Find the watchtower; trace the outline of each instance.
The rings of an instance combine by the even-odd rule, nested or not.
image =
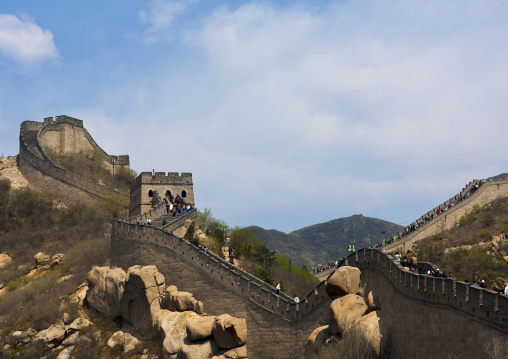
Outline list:
[[[188,173],[168,172],[167,174],[164,172],[143,172],[131,183],[130,198],[130,217],[142,214],[146,212],[152,208],[152,201],[156,190],[162,198],[168,196],[173,197],[180,196],[185,202],[193,207],[195,206],[193,188],[192,173]]]

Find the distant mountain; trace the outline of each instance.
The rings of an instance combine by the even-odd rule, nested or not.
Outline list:
[[[268,230],[255,226],[247,227],[251,232],[271,249],[290,258],[294,264],[300,266],[305,264],[309,269],[319,264],[324,264],[345,255],[350,244],[354,245],[356,250],[366,247],[385,239],[399,231],[402,227],[396,224],[375,218],[365,217],[360,214],[306,227],[287,234],[276,230]]]

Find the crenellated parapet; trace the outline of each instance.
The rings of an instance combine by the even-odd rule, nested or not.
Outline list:
[[[199,300],[203,302],[207,312],[213,315],[223,313],[246,318],[250,337],[248,347],[249,357],[264,358],[276,353],[275,357],[286,358],[298,357],[307,338],[314,329],[328,323],[328,312],[331,301],[326,292],[326,279],[297,304],[285,293],[277,294],[274,287],[247,273],[211,253],[206,253],[186,240],[175,237],[161,229],[115,221],[112,232],[112,265],[124,268],[137,264],[154,264],[165,276],[168,282],[176,285],[179,289],[191,292]],[[381,299],[381,312],[384,328],[394,335],[394,346],[399,347],[409,342],[420,355],[435,347],[430,344],[421,349],[418,344],[424,340],[434,343],[441,342],[441,348],[454,349],[464,341],[473,343],[479,331],[485,336],[505,335],[508,331],[508,297],[496,292],[472,286],[466,283],[449,279],[426,276],[407,271],[387,252],[377,249],[363,249],[340,260],[339,266],[352,266],[361,269],[361,286],[364,295],[373,290]],[[275,336],[279,337],[277,347],[270,346],[270,340]],[[437,333],[435,337],[421,338],[426,331]],[[467,353],[471,348],[462,346],[458,353]],[[463,325],[470,329],[466,331],[461,330]],[[453,339],[446,333],[453,333]]]
[[[139,216],[155,208],[153,201],[153,197],[156,191],[163,198],[176,198],[176,196],[180,196],[184,202],[190,205],[194,208],[195,206],[193,186],[192,173],[164,172],[143,172],[131,183],[130,210],[130,217],[134,217]]]
[[[462,216],[466,216],[473,211],[473,206],[477,204],[481,206],[485,205],[497,199],[508,197],[508,178],[496,178],[498,179],[478,180],[474,180],[470,182],[455,196],[446,201],[418,219],[410,225],[388,240],[382,246],[383,249],[392,251],[400,247],[404,250],[409,249],[416,242],[427,237],[434,235],[458,225]]]
[[[84,201],[90,201],[108,196],[114,196],[126,201],[130,200],[128,196],[117,191],[89,180],[57,166],[46,153],[43,143],[46,134],[52,132],[52,140],[56,146],[60,146],[60,150],[64,149],[70,137],[59,132],[75,133],[80,131],[70,139],[74,139],[85,133],[90,136],[83,127],[83,121],[66,116],[57,116],[55,122],[51,117],[45,118],[43,123],[32,121],[24,121],[20,127],[19,169],[34,187],[61,193],[69,200]],[[128,158],[124,162],[128,163]]]

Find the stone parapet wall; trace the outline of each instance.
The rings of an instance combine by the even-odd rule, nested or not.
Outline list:
[[[126,268],[136,264],[145,265],[154,264],[165,277],[166,282],[177,286],[179,290],[191,292],[196,299],[204,302],[205,312],[214,315],[225,313],[247,319],[248,333],[247,347],[250,358],[298,358],[303,352],[303,347],[307,338],[315,327],[326,324],[329,300],[325,290],[324,283],[316,288],[299,304],[294,303],[293,299],[282,293],[278,296],[273,287],[210,253],[208,254],[189,243],[157,228],[136,225],[123,222],[114,222],[112,233],[111,265]]]
[[[20,145],[19,164],[20,170],[27,178],[34,187],[55,192],[63,193],[67,197],[87,201],[108,196],[114,196],[126,201],[130,200],[128,196],[117,191],[93,182],[57,166],[51,161],[48,158],[38,141],[28,142],[25,139],[28,131],[37,131],[37,137],[43,128],[43,123],[31,121],[24,121],[20,127]],[[86,194],[74,194],[69,191],[71,189],[75,190],[78,189]]]
[[[407,271],[387,252],[375,249],[363,249],[348,256],[341,264],[356,267],[363,271],[367,270],[376,271],[389,281],[393,288],[400,294],[408,298],[423,304],[445,308],[467,316],[476,321],[482,322],[504,332],[508,332],[508,297],[497,292],[482,288],[471,286],[470,284],[452,279],[428,276]]]
[[[497,199],[508,197],[508,179],[501,179],[486,181],[470,196],[454,206],[449,208],[433,219],[429,222],[403,237],[389,244],[383,246],[384,250],[391,251],[401,247],[408,250],[415,242],[427,237],[440,233],[445,230],[452,228],[458,225],[461,217],[471,213],[475,204],[483,206]],[[469,184],[473,186],[478,183],[474,181]],[[466,185],[466,193],[471,188]]]
[[[295,358],[301,355],[305,341],[314,329],[327,323],[328,308],[331,301],[326,293],[326,280],[322,283],[297,305],[289,296],[276,295],[273,287],[212,254],[207,254],[185,240],[179,239],[160,229],[121,222],[114,222],[112,234],[112,264],[124,268],[137,264],[154,264],[166,276],[168,283],[175,284],[181,290],[188,291],[205,304],[205,311],[211,314],[226,313],[247,319],[249,337],[248,344],[249,358]],[[339,266],[347,265],[357,267],[362,271],[362,286],[368,290],[378,291],[382,298],[382,325],[392,337],[394,348],[403,352],[409,343],[410,347],[406,352],[423,357],[435,354],[439,347],[445,353],[466,355],[470,352],[481,358],[484,353],[482,347],[469,345],[475,342],[476,334],[485,339],[508,333],[508,297],[489,290],[470,286],[466,283],[452,280],[421,275],[406,271],[387,252],[376,249],[363,249],[341,259]],[[430,345],[425,335],[428,331],[433,332],[432,337],[435,345]],[[457,345],[469,342],[455,352]],[[461,325],[467,325],[468,330],[462,330]],[[435,318],[435,322],[429,321],[428,317]],[[422,346],[423,341],[429,347]]]

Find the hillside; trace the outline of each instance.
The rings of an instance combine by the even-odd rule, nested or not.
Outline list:
[[[508,241],[507,237],[508,229],[508,200],[506,198],[496,200],[482,207],[474,204],[472,213],[466,216],[462,216],[457,226],[451,229],[417,242],[413,247],[419,261],[425,261],[434,263],[446,274],[451,273],[458,280],[471,282],[475,279],[485,280],[488,286],[494,284],[500,288],[504,287],[508,280]]]
[[[375,218],[366,217],[360,214],[344,218],[337,219],[303,228],[287,234],[276,230],[266,230],[260,227],[254,226],[247,227],[253,234],[270,248],[290,258],[298,266],[305,265],[310,268],[336,259],[345,255],[350,244],[354,245],[357,250],[380,241],[401,229],[399,225]]]

